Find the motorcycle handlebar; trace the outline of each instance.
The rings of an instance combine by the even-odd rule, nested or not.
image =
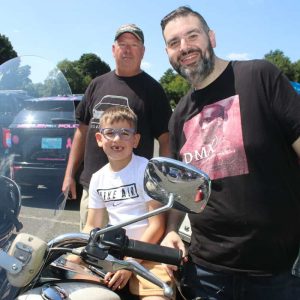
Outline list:
[[[167,264],[179,266],[182,261],[182,251],[180,250],[155,244],[150,244],[148,243],[130,239],[129,238],[123,247],[123,255],[126,256],[145,260],[154,261]],[[75,234],[65,234],[58,237],[48,243],[49,248],[56,247],[64,247],[67,245],[72,245],[72,248],[74,248],[86,245],[88,241],[89,235],[85,234],[73,233]]]
[[[135,240],[129,239],[127,244],[124,250],[124,255],[135,258],[140,259],[158,262],[167,264],[179,266],[182,261],[182,251],[180,250],[155,244],[151,244]]]

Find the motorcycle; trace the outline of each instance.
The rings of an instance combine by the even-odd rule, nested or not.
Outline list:
[[[129,239],[126,235],[125,226],[146,219],[174,208],[186,213],[202,213],[210,196],[211,183],[209,177],[197,168],[169,158],[157,157],[150,160],[144,173],[144,189],[151,197],[161,203],[161,207],[138,217],[118,224],[92,230],[90,234],[80,233],[65,233],[64,228],[57,230],[58,226],[64,217],[64,209],[69,202],[68,195],[59,193],[62,181],[57,181],[58,186],[53,186],[53,180],[47,185],[40,187],[33,183],[30,191],[23,189],[24,179],[15,175],[16,169],[23,167],[19,159],[21,155],[17,134],[12,124],[3,130],[3,140],[7,151],[1,159],[0,180],[1,195],[0,200],[0,299],[86,299],[121,299],[119,295],[106,287],[103,279],[106,273],[123,269],[130,270],[163,289],[165,296],[171,298],[174,292],[171,287],[133,259],[141,259],[178,266],[182,265],[182,252],[176,249]],[[53,66],[42,76],[40,71],[41,61],[34,64],[26,58],[17,58],[0,66],[0,89],[7,90],[6,82],[12,90],[21,89],[30,95],[24,102],[34,99],[44,101],[46,97],[57,97],[57,95],[70,95],[71,91],[62,73]],[[45,136],[45,130],[39,138],[38,129],[46,127],[46,121],[33,126],[31,121],[18,127],[29,129],[35,139],[40,138],[38,154],[39,159],[47,157],[50,161],[58,152],[64,154],[66,162],[72,136]],[[38,202],[47,196],[50,200],[45,209],[39,209],[39,214],[45,213],[44,217],[30,215],[24,204],[31,206],[28,199],[35,198]],[[63,124],[63,129],[75,127],[68,117],[68,126],[61,116],[48,128],[56,128]],[[71,253],[79,256],[84,264],[78,264],[68,261],[67,255]],[[44,79],[34,82],[34,68],[39,70],[38,76]],[[28,74],[20,79],[20,74],[24,74],[26,69]],[[18,82],[18,86],[13,86],[12,82]],[[28,110],[25,102],[23,110]],[[122,260],[125,256],[133,258]],[[29,150],[24,146],[23,152]],[[26,134],[28,140],[32,137]]]

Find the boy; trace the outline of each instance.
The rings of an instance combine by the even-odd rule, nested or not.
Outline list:
[[[127,107],[123,106],[114,106],[104,111],[100,119],[100,130],[96,134],[96,140],[99,147],[102,147],[108,158],[109,163],[104,166],[98,171],[92,175],[89,190],[90,195],[88,217],[86,225],[83,232],[89,232],[96,227],[101,227],[106,209],[109,216],[109,224],[114,225],[157,208],[160,204],[156,201],[152,200],[145,192],[143,188],[143,175],[148,161],[144,158],[133,154],[133,149],[137,147],[141,136],[136,132],[137,124],[137,118],[133,111]],[[168,299],[163,296],[163,291],[157,286],[147,282],[139,281],[129,270],[121,270],[114,273],[108,273],[105,277],[108,286],[113,290],[124,288],[130,278],[130,291],[134,294],[139,295],[142,300]],[[134,223],[125,227],[126,233],[129,238],[151,243],[157,243],[161,240],[165,227],[165,219],[163,213],[148,219]],[[151,269],[158,277],[162,272],[164,280],[170,281],[170,277],[165,272],[161,265],[156,265],[152,262],[148,262],[143,265]]]

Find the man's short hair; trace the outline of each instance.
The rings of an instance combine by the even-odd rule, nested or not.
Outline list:
[[[210,29],[207,23],[201,14],[191,9],[190,7],[186,6],[181,6],[179,7],[168,14],[162,19],[160,24],[163,32],[168,23],[173,20],[179,17],[185,17],[189,15],[193,15],[193,16],[197,17],[202,25],[205,32],[209,32]]]

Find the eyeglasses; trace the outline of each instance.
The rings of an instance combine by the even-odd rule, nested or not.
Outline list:
[[[200,36],[200,32],[196,31],[192,31],[180,37],[176,37],[168,41],[167,42],[167,47],[171,49],[175,50],[179,48],[181,43],[181,40],[184,39],[187,44],[192,44],[197,41],[199,40]]]
[[[121,140],[130,140],[132,136],[136,133],[136,130],[132,128],[122,128],[118,129],[108,128],[101,128],[99,131],[106,139],[110,140],[114,140],[117,134]]]

